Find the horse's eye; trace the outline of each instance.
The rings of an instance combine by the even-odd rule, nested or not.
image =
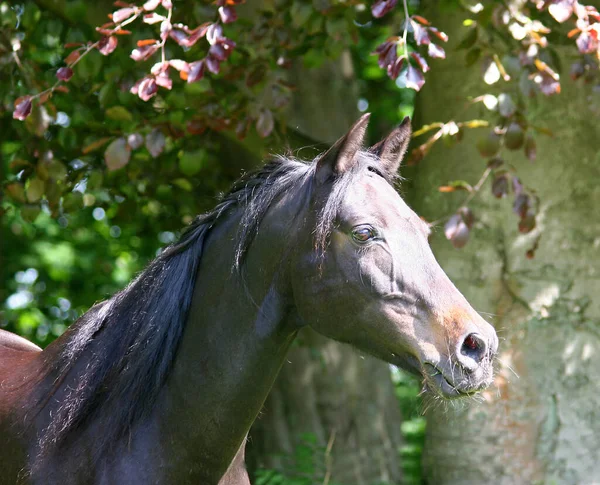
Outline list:
[[[355,228],[354,228],[352,232],[352,236],[355,241],[359,243],[365,243],[375,238],[377,234],[374,228],[370,226],[360,226]]]

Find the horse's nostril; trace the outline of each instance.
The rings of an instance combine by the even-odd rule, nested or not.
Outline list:
[[[470,350],[474,351],[478,350],[480,345],[480,341],[472,334],[470,334],[465,340],[463,343],[463,346]]]
[[[483,359],[485,355],[487,350],[487,346],[485,341],[482,336],[475,333],[470,333],[464,340],[461,347],[460,352],[462,356],[467,357],[474,360],[476,363],[480,363]]]

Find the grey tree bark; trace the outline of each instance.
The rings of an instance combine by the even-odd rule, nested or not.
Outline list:
[[[553,138],[537,136],[538,154],[536,163],[527,162],[521,152],[503,151],[502,156],[517,167],[523,183],[536,189],[542,203],[537,228],[531,235],[518,234],[516,217],[511,210],[511,200],[495,200],[488,189],[471,205],[479,219],[467,247],[456,251],[444,238],[441,227],[433,237],[433,249],[445,270],[474,306],[489,315],[501,336],[500,361],[494,388],[484,393],[484,403],[441,407],[429,410],[424,468],[428,483],[439,485],[480,484],[591,484],[600,481],[600,411],[597,403],[600,378],[600,224],[600,170],[598,94],[564,76],[561,95],[529,102],[530,123],[549,128],[556,134]],[[461,204],[464,194],[439,194],[435,188],[459,177],[475,183],[486,165],[473,146],[479,134],[467,133],[463,142],[452,148],[437,146],[419,166],[403,173],[410,178],[408,194],[416,211],[430,220],[452,212]],[[448,61],[435,63],[417,103],[418,124],[452,119],[463,109],[465,97],[489,92],[498,93],[502,86],[487,87],[481,82],[479,68]],[[461,17],[431,8],[426,17],[451,36],[450,53],[460,38]],[[524,254],[540,231],[543,235],[534,260],[527,260]]]
[[[400,413],[387,365],[367,356],[361,355],[349,347],[330,341],[305,328],[301,334],[298,344],[292,349],[260,416],[251,430],[248,453],[251,466],[285,471],[291,474],[302,474],[307,465],[302,458],[308,459],[313,475],[314,483],[337,483],[347,485],[371,485],[375,483],[400,484],[399,448],[401,443]],[[338,62],[325,65],[322,69],[308,71],[297,69],[294,74],[294,81],[298,86],[288,125],[315,140],[331,143],[344,133],[357,117],[354,77],[349,56],[343,55]]]

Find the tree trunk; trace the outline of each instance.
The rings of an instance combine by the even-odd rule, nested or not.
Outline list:
[[[546,98],[540,96],[528,108],[530,123],[552,129],[554,138],[537,134],[537,162],[528,162],[521,152],[503,150],[502,157],[514,164],[523,183],[535,189],[541,201],[537,230],[524,236],[517,231],[517,218],[511,211],[512,200],[495,200],[488,189],[470,204],[478,219],[469,244],[462,250],[453,249],[439,228],[432,239],[435,253],[448,274],[477,310],[489,312],[501,339],[496,387],[484,393],[485,401],[480,404],[448,406],[447,410],[436,408],[429,411],[424,464],[429,484],[527,484],[531,483],[596,484],[600,476],[600,419],[597,402],[600,377],[600,301],[597,297],[600,292],[600,219],[598,215],[600,170],[598,112],[593,112],[591,89],[564,76],[561,95]],[[464,198],[464,193],[440,194],[436,189],[450,180],[464,179],[474,184],[486,165],[474,147],[474,141],[486,132],[465,133],[465,140],[451,149],[438,144],[419,166],[403,174],[413,180],[408,190],[415,210],[430,220],[453,212]],[[462,62],[447,61],[435,64],[417,101],[418,125],[452,119],[463,110],[466,97],[502,90],[482,84],[479,67],[465,68]],[[450,34],[450,53],[461,36],[461,17],[432,9],[425,15],[433,24]],[[541,231],[542,237],[534,259],[528,260],[524,254]]]
[[[292,349],[260,416],[251,430],[248,448],[248,460],[252,469],[260,468],[280,470],[288,477],[305,477],[312,483],[336,483],[351,485],[401,482],[398,450],[401,442],[399,405],[395,396],[388,366],[367,356],[362,356],[352,349],[324,338],[306,328]],[[343,55],[339,62],[328,64],[317,70],[295,70],[294,80],[298,87],[291,111],[289,125],[315,140],[331,143],[345,132],[357,117],[354,81],[349,56]]]

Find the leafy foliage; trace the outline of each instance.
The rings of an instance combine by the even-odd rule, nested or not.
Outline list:
[[[574,0],[564,1],[541,1],[510,5],[500,2],[479,3],[467,9],[468,16],[463,23],[467,30],[457,49],[466,51],[465,60],[466,66],[480,62],[483,82],[494,89],[495,93],[475,94],[468,100],[469,104],[482,103],[487,111],[486,120],[462,123],[451,121],[427,126],[416,132],[418,136],[437,129],[425,142],[413,149],[410,162],[416,163],[426,155],[437,141],[442,140],[451,145],[462,140],[464,127],[478,127],[491,126],[490,130],[478,139],[475,146],[482,158],[487,159],[480,181],[474,187],[467,183],[450,183],[440,187],[440,191],[447,193],[464,190],[469,193],[454,213],[445,217],[445,235],[455,247],[460,248],[466,244],[475,221],[475,216],[468,205],[491,177],[491,193],[500,200],[512,193],[513,211],[518,217],[518,228],[521,233],[530,233],[537,227],[536,218],[540,202],[533,188],[522,183],[517,174],[517,167],[507,164],[502,157],[502,151],[522,151],[525,158],[532,162],[536,160],[536,136],[554,136],[547,129],[532,124],[528,119],[529,101],[539,95],[548,96],[559,94],[561,89],[559,57],[549,39],[551,35],[555,43],[567,40],[577,35],[576,49],[581,57],[571,65],[571,79],[585,78],[585,82],[598,84],[598,64],[600,57],[598,34],[600,15],[595,7],[584,5]],[[554,33],[547,25],[554,20],[565,25],[573,21],[576,26],[567,32],[561,24]],[[540,238],[539,234],[525,254],[529,258],[534,257]]]
[[[327,447],[320,446],[315,435],[308,433],[301,437],[300,443],[294,450],[293,454],[281,456],[284,462],[283,470],[260,469],[256,471],[256,476],[255,481],[257,485],[311,485],[315,483],[323,483],[328,473],[327,464],[328,451]],[[330,482],[330,485],[337,485],[334,483]]]
[[[55,218],[66,211],[62,199],[91,173],[87,168],[76,175],[67,168],[53,143],[40,143],[60,120],[71,125],[69,111],[58,111],[61,102],[50,99],[57,92],[69,92],[69,86],[95,88],[105,107],[104,116],[114,122],[111,131],[96,129],[96,138],[84,141],[83,156],[104,148],[104,171],[120,171],[136,159],[157,158],[165,151],[177,150],[182,175],[199,174],[204,157],[195,158],[185,153],[185,138],[208,131],[231,131],[242,140],[253,124],[259,137],[267,137],[276,129],[286,130],[281,110],[288,104],[293,86],[287,81],[285,72],[293,60],[303,56],[305,64],[321,48],[329,49],[334,57],[341,51],[326,40],[332,36],[340,47],[358,38],[356,18],[362,4],[335,2],[314,7],[287,0],[280,0],[275,7],[260,10],[253,28],[238,20],[239,0],[219,0],[214,7],[204,6],[193,11],[200,24],[195,28],[176,21],[172,0],[150,0],[139,6],[118,0],[108,22],[94,28],[101,36],[97,41],[80,41],[86,34],[71,29],[55,37],[53,55],[61,55],[61,40],[70,51],[55,73],[55,82],[34,95],[23,93],[14,100],[13,119],[28,121],[27,128],[34,136],[27,152],[11,153],[11,168],[16,175],[6,193],[17,203],[28,203],[29,218],[46,202]],[[482,102],[495,118],[493,128],[476,143],[482,157],[501,161],[500,149],[521,150],[530,161],[536,158],[535,133],[545,131],[528,123],[525,99],[538,93],[549,95],[561,92],[558,59],[546,36],[552,32],[540,15],[544,14],[562,24],[575,23],[566,38],[577,36],[576,47],[583,57],[571,66],[571,77],[597,83],[600,16],[595,8],[575,1],[540,1],[517,8],[494,2],[471,7],[465,23],[468,30],[458,47],[467,51],[466,64],[481,61],[483,80],[490,85],[505,81],[500,93],[473,97],[472,103]],[[426,47],[430,58],[445,58],[446,54],[439,44],[449,39],[420,14],[409,15],[407,1],[403,1],[403,36],[389,36],[374,49],[378,64],[399,85],[419,91],[425,83],[423,74],[431,69],[420,49]],[[145,62],[159,58],[142,77],[134,78],[134,65],[103,78],[87,60],[96,51],[105,56],[117,54],[120,38],[131,36],[136,40],[130,57],[146,71]],[[21,60],[21,52],[36,47],[22,41],[21,14],[3,4],[5,35],[11,42],[14,64],[21,72],[11,73],[11,79],[24,79],[29,86],[39,84],[32,67]],[[450,121],[438,124],[438,132],[412,151],[411,162],[416,164],[439,139],[461,141],[463,128],[484,126],[476,120],[462,122]],[[519,182],[519,190],[514,192],[520,231],[529,233],[535,226],[535,195]],[[129,108],[135,106],[125,93],[135,94],[143,101],[153,100],[152,108],[144,110],[153,127],[143,126]],[[504,167],[492,167],[494,195],[504,197],[510,185]],[[378,0],[370,6],[374,18],[383,18],[396,11],[397,1]],[[471,227],[462,224],[459,231],[451,230],[448,221],[446,233],[456,247],[463,247]],[[173,70],[191,87],[187,92],[159,96],[159,89],[173,90]],[[66,177],[46,177],[44,163],[57,167]],[[41,12],[33,9],[28,22],[38,23]],[[77,144],[71,134],[71,157],[75,154]],[[414,47],[408,45],[408,32],[412,32]],[[79,158],[88,168],[92,165],[87,159]],[[146,151],[138,151],[144,138]]]

